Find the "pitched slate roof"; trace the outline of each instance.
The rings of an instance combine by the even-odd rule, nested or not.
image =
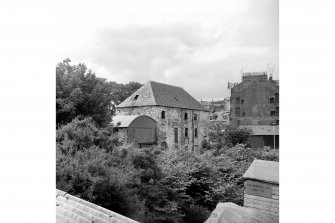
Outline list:
[[[253,130],[253,134],[251,135],[274,135],[275,132],[275,135],[279,135],[279,127],[278,125],[274,126],[274,131],[272,125],[244,125],[240,127],[244,127],[249,128]]]
[[[243,178],[248,179],[255,179],[260,181],[273,183],[278,184],[279,184],[279,162],[270,161],[260,160],[255,159],[243,176]]]
[[[59,223],[120,223],[140,223],[138,222],[126,217],[104,208],[76,197],[68,194],[65,192],[56,189],[56,222]]]
[[[116,107],[119,108],[127,107],[150,106],[162,106],[171,107],[184,108],[196,110],[209,111],[204,107],[195,99],[183,89],[183,88],[165,84],[152,81],[150,81],[139,89],[124,101]]]

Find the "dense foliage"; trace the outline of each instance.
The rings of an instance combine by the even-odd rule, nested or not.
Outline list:
[[[242,144],[238,144],[232,148],[224,147],[219,150],[208,148],[197,154],[186,150],[169,150],[158,148],[139,149],[132,145],[119,145],[116,139],[112,138],[107,130],[97,127],[91,118],[79,119],[77,118],[57,130],[57,188],[114,211],[145,223],[158,222],[188,222],[193,223],[205,221],[218,202],[233,202],[242,206],[243,198],[243,174],[255,158],[269,160],[278,160],[278,155],[271,153],[265,153],[261,150],[249,148]]]
[[[115,105],[117,105],[141,87],[142,85],[136,82],[131,82],[127,84],[119,84],[115,82],[109,82],[102,78],[97,77],[94,72],[88,70],[85,64],[81,63],[77,65],[70,65],[70,59],[66,59],[62,62],[57,64],[56,71],[56,122],[58,126],[71,122],[76,116],[90,117],[100,127],[106,126],[111,120],[111,113]]]
[[[248,140],[251,134],[252,134],[252,130],[248,128],[242,127],[241,127],[235,122],[231,122],[231,123],[227,125],[223,124],[218,124],[212,125],[210,131],[209,135],[210,147],[207,146],[209,146],[205,141],[203,147],[204,149],[208,148],[213,149],[213,148],[217,150],[222,148],[226,146],[226,147],[230,147],[234,146],[238,144],[248,144]]]
[[[205,221],[218,202],[233,202],[242,206],[243,200],[243,181],[242,176],[254,159],[273,160],[278,162],[278,153],[266,153],[258,149],[249,148],[246,143],[251,133],[250,129],[242,129],[233,124],[227,126],[219,125],[213,127],[209,135],[209,140],[204,142],[201,150],[197,153],[182,149],[151,148],[139,149],[132,145],[120,145],[117,139],[112,137],[111,130],[104,125],[109,121],[113,103],[118,104],[142,85],[134,82],[124,85],[106,81],[97,77],[82,64],[73,66],[69,64],[71,60],[65,60],[57,66],[57,120],[58,126],[56,136],[56,187],[71,194],[144,223],[198,223]]]

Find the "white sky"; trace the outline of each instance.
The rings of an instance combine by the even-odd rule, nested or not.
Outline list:
[[[266,71],[267,64],[273,64],[275,68],[274,78],[278,80],[278,47],[279,43],[278,12],[278,0],[232,0],[202,1],[160,1],[156,0],[88,1],[60,1],[56,6],[57,19],[56,46],[57,63],[68,57],[75,63],[83,62],[99,76],[109,80],[124,83],[131,81],[145,83],[150,80],[181,86],[198,100],[223,99],[227,94],[227,82],[237,82],[241,80],[240,72],[243,67],[249,72]]]

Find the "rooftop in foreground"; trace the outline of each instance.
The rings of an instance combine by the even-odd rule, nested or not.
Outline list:
[[[243,178],[248,179],[252,179],[270,183],[279,184],[279,162],[270,161],[260,160],[255,159],[243,176]]]
[[[138,222],[126,217],[104,208],[76,197],[68,194],[65,192],[56,189],[56,223],[91,223],[95,222],[106,223],[140,223]]]

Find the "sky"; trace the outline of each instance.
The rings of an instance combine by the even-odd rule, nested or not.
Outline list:
[[[278,0],[246,0],[186,1],[132,0],[110,1],[61,1],[57,6],[57,12],[58,16],[56,38],[57,43],[55,64],[69,57],[73,63],[83,62],[99,76],[111,81],[126,83],[133,81],[145,83],[150,80],[182,87],[198,100],[217,100],[222,99],[228,95],[227,82],[241,82],[241,69],[247,72],[265,72],[269,63],[274,69],[274,79],[279,79],[279,25]]]

